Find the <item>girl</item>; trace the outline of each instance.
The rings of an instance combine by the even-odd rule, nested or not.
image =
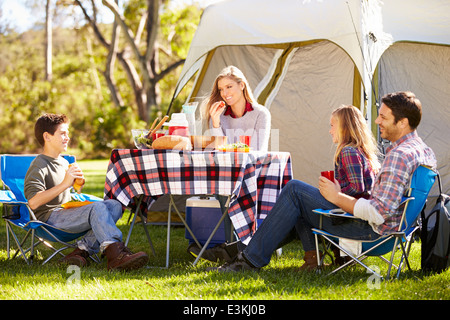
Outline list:
[[[342,192],[357,198],[363,197],[368,198],[369,194],[374,178],[380,167],[378,159],[379,152],[376,141],[370,131],[362,114],[359,109],[350,105],[338,107],[332,112],[330,120],[330,132],[333,142],[337,147],[334,157],[335,169],[335,178],[339,182]]]
[[[340,186],[342,192],[355,197],[368,197],[377,172],[380,166],[376,141],[370,131],[360,110],[350,105],[344,105],[334,110],[331,115],[329,132],[333,141],[337,146],[334,158],[335,168],[335,179]],[[304,258],[305,263],[301,266],[299,270],[314,270],[317,266],[317,260],[316,251],[308,248],[314,248],[314,238],[309,224],[299,219],[294,227],[286,232],[287,236],[277,247],[280,247],[297,237],[301,240],[306,251]],[[204,258],[213,261],[221,259],[231,263],[237,254],[245,249],[245,245],[239,241],[228,244],[223,244],[205,251]],[[290,191],[283,191],[289,189],[294,191],[300,188],[300,185],[308,187],[310,197],[319,203],[327,202],[316,188],[298,180],[291,180],[283,189],[282,194]],[[290,206],[301,201],[296,192],[292,192],[291,197],[278,198],[277,203],[259,228],[261,228],[271,216],[276,207]],[[339,250],[333,250],[335,257],[335,263],[339,265],[345,262],[344,258],[340,257]],[[232,270],[232,265],[226,264],[217,270]]]

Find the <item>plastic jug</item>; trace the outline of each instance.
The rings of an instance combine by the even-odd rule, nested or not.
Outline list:
[[[171,120],[169,124],[169,135],[177,135],[182,136],[189,137],[189,131],[188,122],[186,118],[186,114],[182,113],[173,113],[171,117]]]

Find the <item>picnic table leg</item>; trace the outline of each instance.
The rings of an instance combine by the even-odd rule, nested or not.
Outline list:
[[[177,207],[175,203],[172,195],[170,194],[169,200],[170,199],[169,205],[168,216],[168,222],[167,239],[166,244],[167,242],[166,253],[166,267],[167,269],[169,265],[169,261],[170,241],[170,233],[171,215],[171,211],[172,207],[173,207],[184,225],[188,231],[191,235],[196,244],[200,247],[202,247],[198,241],[190,228],[185,220],[182,216]]]
[[[142,197],[140,197],[138,201],[138,204],[135,211],[133,215],[133,218],[131,223],[130,228],[128,232],[127,237],[125,242],[125,246],[128,246],[128,243],[131,236],[132,231],[134,227],[137,215],[136,213],[139,208],[140,204],[142,200]]]
[[[169,263],[170,245],[170,237],[171,217],[172,199],[172,195],[170,195],[170,199],[168,211],[167,230],[166,250],[166,264],[165,268],[167,269],[169,267]]]
[[[144,196],[143,195],[139,197],[137,204],[136,210],[135,210],[131,225],[125,242],[125,246],[127,246],[131,236],[131,234],[135,224],[138,215],[141,219],[142,224],[145,232],[153,254],[156,258],[156,253],[148,231],[147,227],[145,223],[144,218],[140,209],[140,206],[142,202],[142,200]]]
[[[176,206],[174,201],[172,197],[171,196],[170,201],[179,217],[190,234],[193,238],[193,239],[198,246],[201,247],[201,245],[198,241],[190,227],[189,227],[187,223],[181,214]]]
[[[226,208],[221,218],[217,224],[206,242],[204,246],[201,245],[190,228],[185,220],[177,208],[172,195],[170,195],[170,199],[168,213],[168,221],[166,255],[166,268],[170,267],[169,266],[170,242],[170,231],[171,215],[171,211],[172,207],[173,207],[183,223],[195,242],[201,250],[199,254],[193,264],[195,266],[198,261],[201,257],[203,253],[206,249],[221,224],[228,213],[228,207],[230,202],[231,196],[228,196],[227,201],[225,207]]]

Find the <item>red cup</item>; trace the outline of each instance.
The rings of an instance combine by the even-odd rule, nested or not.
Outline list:
[[[334,171],[322,171],[321,174],[321,176],[325,177],[331,181],[334,182]]]
[[[240,142],[246,144],[249,148],[250,146],[251,140],[251,136],[247,136],[241,135],[243,136],[239,136],[239,140]]]
[[[152,135],[152,139],[153,141],[160,137],[164,136],[166,134],[163,132],[157,132]]]

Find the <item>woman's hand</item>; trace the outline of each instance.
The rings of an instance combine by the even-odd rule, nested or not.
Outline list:
[[[210,109],[210,114],[212,122],[213,127],[215,128],[219,128],[220,126],[220,116],[224,111],[226,107],[225,102],[223,101],[220,101],[213,103]]]

